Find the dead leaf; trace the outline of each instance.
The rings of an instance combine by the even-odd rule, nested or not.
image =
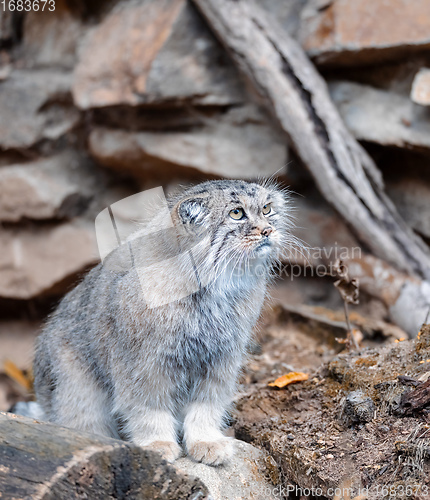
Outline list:
[[[359,302],[359,282],[357,278],[350,279],[348,269],[342,260],[338,259],[335,263],[333,267],[336,275],[339,279],[333,284],[338,290],[343,300],[348,303],[357,305]]]
[[[335,338],[336,341],[341,344],[347,344],[347,347],[350,348],[352,343],[356,344],[354,345],[359,345],[362,341],[364,337],[363,333],[358,329],[355,328],[349,331],[348,330],[347,336],[345,339],[339,338]]]
[[[6,360],[3,366],[4,372],[13,380],[28,391],[32,391],[32,377],[27,375],[20,369],[10,360]]]
[[[309,376],[308,374],[301,372],[290,372],[278,378],[273,382],[268,384],[269,386],[274,387],[282,388],[285,387],[290,384],[297,382],[304,381],[308,380]]]
[[[349,281],[349,282],[343,279],[338,280],[333,284],[338,290],[343,299],[347,302],[355,305],[359,304],[359,284],[358,279],[354,278]]]

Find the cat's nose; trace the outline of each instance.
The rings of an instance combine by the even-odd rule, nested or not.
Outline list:
[[[261,231],[261,235],[267,237],[272,233],[273,229],[269,226],[265,228]]]

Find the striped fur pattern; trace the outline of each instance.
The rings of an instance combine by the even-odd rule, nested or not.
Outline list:
[[[197,461],[217,465],[227,461],[233,452],[232,440],[223,435],[224,418],[233,398],[239,372],[244,362],[252,332],[261,310],[272,265],[292,240],[289,232],[291,221],[288,194],[272,183],[249,183],[242,181],[225,180],[206,182],[184,190],[168,200],[175,231],[151,239],[144,236],[152,233],[147,225],[138,228],[129,241],[133,254],[132,265],[124,264],[123,245],[88,274],[78,286],[65,296],[38,339],[34,366],[36,398],[50,421],[97,434],[122,438],[161,452],[166,459],[172,461],[180,455],[182,443],[186,452]],[[187,242],[192,238],[193,270],[179,264],[167,275],[162,261],[171,258],[173,246]],[[188,285],[190,273],[199,276],[199,290],[162,305],[149,307],[143,290],[156,290],[156,295],[173,297]],[[143,288],[140,269],[151,269]],[[151,223],[156,228],[158,223],[156,209]]]

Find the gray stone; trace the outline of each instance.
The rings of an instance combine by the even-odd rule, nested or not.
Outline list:
[[[404,178],[393,183],[387,178],[387,192],[395,204],[399,212],[409,225],[418,232],[430,239],[430,183],[416,178]]]
[[[6,80],[0,82],[0,149],[17,149],[28,148],[43,139],[57,139],[70,130],[78,123],[80,114],[72,105],[70,95],[71,76],[69,73],[46,70],[33,71],[29,70],[14,70]]]
[[[301,18],[302,12],[309,0],[256,0],[256,3],[262,8],[267,11],[269,15],[273,16],[285,31],[291,36],[297,38],[301,29]]]
[[[359,243],[342,219],[325,201],[315,194],[313,196],[303,197],[295,197],[293,203],[296,214],[294,214],[299,222],[299,227],[294,229],[294,235],[304,242],[305,248],[302,248],[298,245],[291,249],[288,261],[292,264],[315,266],[322,265],[333,265],[337,259],[348,260],[360,252]],[[344,259],[347,254],[348,259]]]
[[[370,422],[374,417],[375,406],[371,398],[360,390],[356,390],[347,394],[343,409],[343,417],[349,424]]]
[[[421,68],[419,72],[415,75],[412,86],[411,95],[411,99],[416,103],[421,105],[430,106],[430,69],[426,68]]]
[[[5,11],[2,7],[0,10],[0,40],[7,40],[13,37],[13,27],[12,12],[7,9]]]
[[[331,82],[329,86],[331,96],[338,108],[343,119],[348,127],[357,139],[376,143],[384,145],[411,148],[430,149],[430,122],[428,118],[428,109],[413,103],[408,97],[398,94],[351,82]]]
[[[34,219],[47,219],[67,217],[71,217],[81,212],[91,198],[90,185],[91,177],[86,169],[82,167],[83,160],[80,155],[68,151],[49,158],[40,159],[33,162],[2,167],[0,171],[0,221],[17,222],[23,218]]]
[[[188,458],[181,458],[175,462],[175,466],[182,472],[198,478],[205,484],[214,500],[239,500],[243,499],[256,500],[268,500],[279,498],[279,492],[276,496],[276,485],[271,484],[262,472],[265,468],[265,464],[267,461],[266,454],[253,446],[245,442],[236,440],[235,445],[236,452],[230,463],[226,465],[218,467],[213,467],[203,464],[195,462]]]
[[[412,338],[416,336],[420,330],[427,317],[430,305],[430,281],[425,281],[417,283],[412,281],[405,283],[397,300],[390,308],[390,316],[394,322],[406,331]]]
[[[1,347],[0,356],[0,368],[3,367],[4,362],[8,360],[14,363],[19,369],[24,370],[29,369],[33,363],[34,341],[41,327],[40,321],[16,320],[0,321],[0,343]],[[7,409],[2,407],[2,410]]]
[[[226,54],[190,3],[183,0],[145,0],[141,2],[122,2],[99,24],[85,38],[76,69],[73,90],[75,102],[81,109],[125,104],[130,105],[169,102],[173,100],[185,100],[200,104],[229,104],[242,102],[244,98],[243,87],[235,69]]]
[[[75,278],[77,274],[92,265],[96,264],[99,260],[94,227],[93,223],[74,218],[73,222],[52,226],[48,226],[24,228],[13,227],[0,231],[0,297],[12,299],[30,299],[37,296],[63,292],[70,286],[70,278]]]
[[[23,56],[27,67],[34,67],[52,65],[60,66],[66,68],[72,68],[76,62],[76,51],[78,42],[83,34],[83,27],[78,17],[73,15],[70,11],[65,0],[56,0],[54,12],[47,9],[36,11],[31,10],[24,16],[23,37],[22,44]]]
[[[250,114],[241,109],[234,109],[216,120],[209,120],[205,125],[190,131],[164,132],[134,132],[97,128],[91,132],[89,140],[90,152],[97,162],[111,168],[130,171],[137,174],[156,169],[170,174],[179,172],[178,167],[195,170],[216,176],[232,178],[254,178],[260,176],[268,176],[282,170],[287,161],[287,145],[281,134],[255,113],[255,109],[251,108]]]

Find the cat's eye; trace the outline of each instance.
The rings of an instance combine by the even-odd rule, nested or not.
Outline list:
[[[235,208],[229,212],[230,217],[234,219],[235,220],[241,220],[244,216],[244,210],[241,208]]]
[[[266,215],[270,214],[272,210],[271,205],[272,204],[267,204],[263,206],[262,211],[263,215]]]

